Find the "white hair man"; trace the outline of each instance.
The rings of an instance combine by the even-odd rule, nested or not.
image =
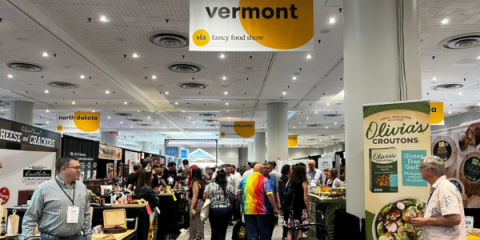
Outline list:
[[[321,170],[315,168],[315,161],[313,160],[308,161],[307,176],[308,184],[311,185],[321,185],[322,182],[323,184],[323,174]]]
[[[436,156],[423,157],[420,168],[421,175],[427,182],[431,184],[430,194],[428,199],[424,217],[420,216],[412,219],[412,225],[423,228],[423,240],[444,239],[455,240],[466,239],[466,227],[462,199],[459,191],[451,182],[447,180],[444,174],[445,168],[443,160]]]

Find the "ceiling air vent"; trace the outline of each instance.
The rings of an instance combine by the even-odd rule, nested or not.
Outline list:
[[[48,124],[42,123],[34,123],[34,125],[41,126],[47,125]]]
[[[343,115],[340,114],[326,114],[322,116],[326,117],[338,117]]]
[[[201,71],[202,71],[203,67],[200,66],[192,63],[175,63],[177,64],[173,64],[168,67],[169,70],[178,73],[197,73]]]
[[[130,113],[115,113],[116,116],[121,116],[123,117],[134,116]]]
[[[464,85],[459,83],[447,83],[449,84],[444,84],[436,85],[431,88],[434,90],[441,91],[454,90],[459,89],[464,87]]]
[[[211,113],[202,113],[200,114],[199,115],[199,116],[204,117],[215,117],[218,115]]]
[[[207,122],[211,123],[218,122],[217,120],[210,119],[207,119],[203,120],[203,122]]]
[[[309,141],[316,141],[318,139],[306,139]]]
[[[55,88],[64,89],[74,89],[78,88],[78,86],[74,84],[65,82],[52,82],[48,83],[48,85]]]
[[[140,119],[128,119],[130,121],[137,122],[141,122],[144,120]]]
[[[146,127],[153,126],[151,124],[140,124],[138,125]]]
[[[205,126],[212,127],[217,127],[219,126],[214,124],[210,124]]]
[[[158,33],[149,37],[149,41],[155,45],[166,48],[183,48],[188,46],[189,44],[188,39],[187,37],[180,34],[172,33]]]
[[[206,85],[198,83],[183,83],[185,84],[181,84],[180,87],[184,89],[205,89],[206,87]]]
[[[41,66],[37,64],[22,62],[9,62],[11,63],[6,63],[5,65],[10,68],[18,71],[29,72],[41,72],[45,70],[45,67]]]
[[[306,126],[310,128],[311,127],[312,128],[319,127],[323,126],[320,124],[309,124]]]
[[[480,35],[476,34],[471,34],[473,35],[466,35],[453,37],[447,40],[443,43],[443,47],[447,48],[448,49],[465,49],[479,46],[480,44]]]

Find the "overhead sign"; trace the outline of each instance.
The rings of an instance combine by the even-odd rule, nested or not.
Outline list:
[[[254,136],[255,134],[255,122],[253,121],[236,121],[232,122],[220,122],[220,138],[250,138]]]
[[[4,141],[17,143],[22,144],[38,146],[50,148],[58,149],[59,145],[60,138],[60,134],[43,129],[35,127],[21,123],[8,120],[4,119],[0,119],[0,141]]]
[[[181,152],[181,156],[179,157],[184,158],[188,158],[189,152],[189,150],[187,149],[182,149]]]
[[[56,118],[57,128],[56,126],[57,131],[62,132],[98,132],[100,129],[100,112],[73,112],[65,113],[61,113],[57,113]]]
[[[431,154],[430,103],[427,101],[411,101],[373,105],[364,105],[363,109],[364,117],[363,123],[364,137],[365,197],[367,240],[377,240],[390,230],[388,217],[394,214],[400,213],[407,207],[418,212],[423,215],[429,188],[420,171],[421,159]],[[413,239],[421,237],[417,233],[413,232]],[[402,219],[401,224],[406,224]]]
[[[430,119],[431,125],[444,125],[444,103],[442,102],[430,102]]]
[[[236,52],[245,51],[313,51],[314,21],[314,5],[313,0],[202,0],[191,0],[190,5],[190,31],[189,35],[190,43],[190,51],[232,51]]]
[[[165,155],[176,157],[180,156],[179,155],[179,147],[165,147]]]
[[[105,145],[99,144],[99,153],[98,158],[101,159],[117,160],[121,160],[122,158],[122,149]]]
[[[288,147],[296,147],[298,144],[298,135],[288,135]]]

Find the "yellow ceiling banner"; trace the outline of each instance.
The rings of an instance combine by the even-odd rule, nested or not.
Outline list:
[[[69,112],[65,113],[61,112],[62,113],[57,113],[56,118],[56,127],[57,131],[62,132],[98,132],[100,129],[100,112]]]
[[[255,134],[255,122],[253,121],[235,121],[233,122],[220,122],[220,137],[223,138],[250,138],[254,136]]]
[[[288,135],[288,147],[296,147],[298,144],[298,135]]]
[[[444,125],[444,103],[442,102],[430,102],[430,124],[433,125]]]

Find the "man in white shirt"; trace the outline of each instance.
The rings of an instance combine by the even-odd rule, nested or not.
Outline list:
[[[308,163],[307,176],[307,178],[309,186],[311,186],[315,184],[319,186],[323,183],[323,174],[321,170],[315,168],[315,162],[314,160],[310,160]]]
[[[430,194],[425,211],[424,216],[419,216],[412,219],[412,224],[417,227],[421,227],[423,231],[423,239],[426,240],[462,240],[466,239],[466,228],[463,203],[460,193],[456,187],[451,182],[447,180],[444,174],[445,168],[443,160],[436,156],[423,157],[420,167],[420,171],[424,179],[431,185]]]
[[[276,185],[278,188],[278,183],[281,176],[281,173],[275,170],[276,169],[276,165],[275,161],[271,161],[270,163],[272,167],[272,171],[268,174],[271,176],[275,179]]]
[[[254,167],[257,163],[258,165],[258,162],[254,162],[250,165],[251,167],[251,168],[245,172],[244,173],[242,176],[242,180],[243,179],[247,177],[251,174],[253,173]]]
[[[233,208],[233,220],[237,220],[241,218],[239,201],[236,198]],[[231,165],[232,169],[231,168],[232,173],[231,173],[234,177],[236,181],[236,188],[234,189],[237,189],[239,184],[242,179],[242,178],[241,174],[236,171],[236,167],[235,165]]]
[[[231,204],[232,209],[232,213],[235,209],[235,205],[236,197],[235,191],[239,184],[238,178],[233,174],[232,173],[232,167],[231,165],[227,165],[226,168],[226,175],[227,185],[228,191],[227,189],[229,199]],[[233,222],[231,220],[228,225],[233,226]]]

